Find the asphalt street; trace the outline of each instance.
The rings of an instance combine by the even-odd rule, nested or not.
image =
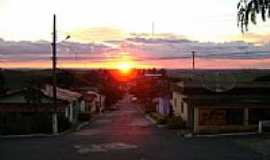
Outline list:
[[[70,134],[53,137],[39,138],[22,138],[0,139],[0,160],[182,160],[246,160],[261,159],[259,155],[248,148],[239,146],[235,141],[236,137],[198,138],[184,138],[176,135],[175,131],[164,128],[158,128],[145,118],[143,114],[139,112],[135,104],[130,101],[128,96],[118,103],[119,110],[106,113],[98,118],[87,127],[79,131]]]

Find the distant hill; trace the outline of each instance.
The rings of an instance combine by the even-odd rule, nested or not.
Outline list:
[[[270,75],[264,75],[266,76],[261,76],[254,79],[254,81],[259,82],[265,82],[270,81]]]
[[[169,77],[176,79],[186,79],[190,78],[195,79],[199,79],[203,77],[201,76],[206,76],[210,74],[217,73],[222,73],[233,76],[234,77],[236,81],[256,81],[257,78],[259,82],[260,78],[261,77],[267,77],[267,75],[269,80],[270,78],[270,70],[265,70],[267,69],[262,70],[258,69],[241,69],[223,70],[219,69],[215,70],[199,69],[194,70],[182,69],[173,69],[171,70],[167,70],[167,73]]]

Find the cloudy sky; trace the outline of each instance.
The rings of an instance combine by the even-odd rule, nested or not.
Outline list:
[[[49,42],[51,38],[52,22],[52,14],[57,13],[58,39],[62,39],[67,35],[71,35],[71,39],[59,44],[59,67],[116,67],[122,63],[128,63],[134,67],[155,67],[182,68],[190,68],[190,54],[191,50],[196,50],[197,64],[199,68],[270,68],[270,47],[269,42],[270,22],[260,23],[255,26],[251,26],[248,33],[242,34],[236,24],[236,0],[206,0],[202,1],[194,0],[112,0],[67,0],[0,0],[0,56],[1,60],[0,67],[39,67],[44,68],[50,66],[50,49]],[[154,35],[151,34],[154,21]]]

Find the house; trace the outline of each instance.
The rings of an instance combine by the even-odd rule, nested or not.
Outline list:
[[[90,96],[94,96],[95,97],[94,99],[93,106],[96,106],[94,107],[93,107],[93,111],[98,112],[103,112],[105,108],[105,98],[107,98],[103,95],[95,91],[88,91],[87,90],[86,95]]]
[[[98,112],[97,111],[97,107],[98,109],[97,103],[98,105],[97,101],[98,97],[94,94],[83,93],[82,96],[83,94],[83,99],[85,102],[85,104],[83,108],[81,108],[81,112],[92,113]]]
[[[202,133],[225,132],[230,132],[253,131],[257,130],[258,122],[262,120],[270,120],[270,83],[239,82],[231,88],[223,90],[212,90],[208,87],[204,86],[200,81],[182,81],[175,84],[173,88],[173,93],[171,102],[175,116],[180,116],[185,121],[188,128],[192,129],[194,133]]]
[[[163,116],[167,116],[170,115],[171,111],[170,96],[168,95],[163,95],[165,96],[160,96],[154,99],[154,100],[156,107],[156,112]]]
[[[85,103],[85,108],[82,108],[81,112],[93,113],[100,112],[100,111],[105,109],[105,102],[106,96],[102,95],[98,90],[98,88],[92,87],[82,87],[80,88],[75,88],[71,89],[73,90],[81,94],[82,94],[82,98]]]
[[[57,87],[56,89],[57,99],[68,102],[68,106],[65,107],[65,117],[67,117],[71,123],[77,123],[78,118],[78,114],[84,110],[86,103],[84,99],[83,101],[82,94],[80,94],[80,93]],[[53,98],[53,87],[50,85],[46,85],[44,89],[42,89],[43,94],[49,97]]]
[[[59,131],[67,130],[71,123],[77,123],[77,117],[80,108],[83,104],[80,99],[81,95],[75,92],[72,92],[61,88],[57,88],[57,108],[55,108],[54,102],[50,86],[46,86],[46,88],[41,90],[39,89],[25,89],[17,90],[12,92],[8,92],[5,96],[0,97],[0,134],[20,134],[43,133],[51,133],[51,113],[56,110],[58,114]],[[31,96],[28,95],[31,91]]]

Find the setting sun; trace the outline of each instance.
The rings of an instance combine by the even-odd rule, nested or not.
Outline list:
[[[121,63],[118,65],[118,69],[123,73],[129,73],[132,67],[130,63]]]

